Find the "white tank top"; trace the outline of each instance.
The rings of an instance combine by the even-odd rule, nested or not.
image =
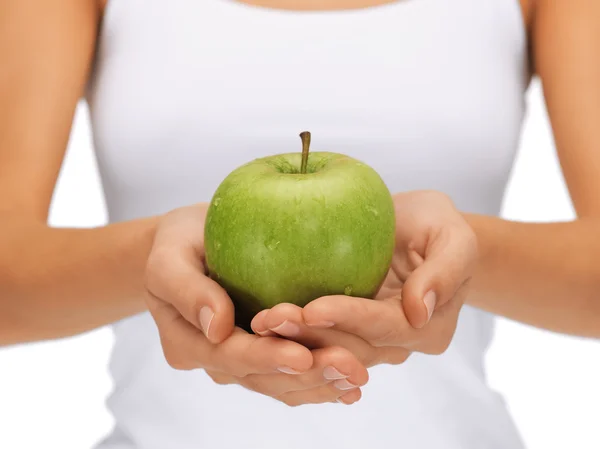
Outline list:
[[[96,149],[111,222],[162,213],[183,205],[209,200],[221,180],[241,163],[269,154],[299,150],[298,132],[309,128],[313,135],[313,149],[343,152],[373,165],[393,192],[417,189],[436,189],[448,193],[462,210],[494,215],[498,214],[518,143],[524,111],[524,94],[527,86],[526,41],[518,0],[408,0],[369,9],[337,12],[292,12],[266,9],[224,0],[110,0],[102,27],[97,57],[88,95]],[[237,386],[218,386],[202,371],[183,372],[172,369],[166,364],[152,318],[145,313],[114,324],[116,340],[110,368],[115,388],[107,403],[115,419],[115,431],[99,446],[103,449],[392,449],[520,449],[522,445],[503,401],[486,383],[483,361],[492,334],[493,317],[465,306],[451,347],[441,356],[414,355],[402,366],[375,366],[361,402],[351,406],[332,404],[292,408]]]

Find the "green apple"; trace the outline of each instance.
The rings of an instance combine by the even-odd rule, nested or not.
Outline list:
[[[341,294],[371,298],[377,293],[390,267],[395,243],[395,215],[392,197],[386,185],[374,169],[362,162],[346,155],[328,152],[309,152],[310,133],[302,132],[303,151],[260,158],[240,166],[228,175],[216,190],[207,212],[205,228],[205,254],[209,275],[223,287],[235,303],[237,324],[247,329],[252,317],[261,310],[286,301],[302,306],[323,295]]]

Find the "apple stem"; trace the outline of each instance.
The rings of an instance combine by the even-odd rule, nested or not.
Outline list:
[[[311,138],[311,132],[305,131],[300,133],[300,137],[302,140],[302,156],[300,174],[306,174],[308,158],[310,146]]]

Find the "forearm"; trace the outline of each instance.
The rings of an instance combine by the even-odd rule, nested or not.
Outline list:
[[[144,266],[152,244],[155,226],[157,219],[151,218],[115,224],[93,229],[53,229],[39,223],[6,218],[0,221],[0,345],[68,336],[87,331],[137,313],[144,310]]]
[[[478,236],[480,252],[480,262],[472,283],[473,292],[468,302],[475,306],[506,317],[549,330],[578,335],[596,337],[600,336],[600,223],[593,220],[580,220],[572,222],[541,224],[511,222],[495,218],[476,215],[465,216]]]

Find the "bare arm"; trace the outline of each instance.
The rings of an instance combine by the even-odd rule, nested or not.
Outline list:
[[[72,335],[97,327],[143,310],[143,276],[145,261],[150,250],[156,220],[151,218],[87,230],[49,228],[46,224],[48,208],[67,143],[75,109],[87,79],[94,50],[100,9],[96,0],[62,0],[50,2],[38,0],[0,0],[0,164],[0,345]]]
[[[527,323],[552,330],[586,336],[600,337],[600,3],[595,0],[538,0],[534,15],[534,23],[532,35],[535,67],[541,79],[562,167],[578,216],[574,222],[545,224],[513,223],[495,218],[471,215],[466,217],[477,233],[481,248],[482,262],[473,283],[475,293],[470,297],[473,305]]]

